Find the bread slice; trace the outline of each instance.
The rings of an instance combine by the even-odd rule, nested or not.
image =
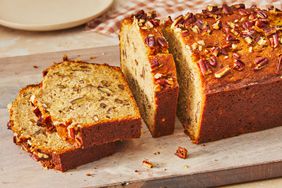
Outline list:
[[[117,143],[110,143],[102,145],[98,145],[84,149],[76,148],[74,146],[63,140],[55,132],[51,133],[46,130],[46,128],[37,125],[38,119],[33,111],[34,107],[29,100],[33,93],[41,89],[39,85],[30,85],[20,90],[18,95],[12,104],[10,111],[10,118],[9,127],[14,133],[14,142],[22,147],[22,149],[30,153],[33,158],[41,162],[43,166],[49,168],[53,168],[57,170],[64,171],[74,168],[78,166],[101,158],[112,154],[116,151]]]
[[[155,18],[156,16],[155,12],[147,13],[140,11],[135,15],[122,21],[119,37],[120,41],[120,48],[121,68],[127,79],[136,100],[142,116],[148,127],[153,137],[157,137],[172,134],[174,130],[178,92],[178,85],[176,75],[176,69],[174,63],[173,56],[168,53],[168,49],[167,42],[163,36],[161,29],[159,26],[159,20]]]
[[[201,143],[238,135],[244,133],[252,132],[282,125],[282,89],[282,48],[281,11],[272,7],[270,10],[262,10],[254,6],[246,9],[244,4],[239,4],[231,6],[224,4],[222,7],[210,6],[201,13],[196,14],[190,13],[178,17],[173,21],[168,20],[164,32],[169,43],[170,51],[173,53],[176,64],[180,89],[177,114],[180,120],[183,124],[189,135],[195,143]]]
[[[44,71],[44,77],[41,85],[41,89],[31,97],[31,101],[39,110],[42,117],[42,121],[56,127],[55,131],[62,137],[78,147],[86,147],[122,140],[140,137],[141,131],[141,119],[138,108],[126,81],[118,67],[112,67],[108,65],[93,64],[82,62],[76,62],[65,59],[62,63],[56,64]]]

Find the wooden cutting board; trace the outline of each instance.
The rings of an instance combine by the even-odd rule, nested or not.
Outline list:
[[[156,139],[152,138],[144,124],[142,137],[125,143],[119,148],[119,152],[111,156],[95,162],[84,165],[76,169],[63,173],[52,170],[45,170],[17,146],[12,141],[12,133],[6,129],[6,125],[8,118],[8,113],[6,109],[7,104],[13,100],[20,88],[28,84],[39,82],[41,79],[41,71],[54,62],[60,62],[65,53],[71,58],[77,58],[91,62],[100,63],[107,63],[111,65],[119,65],[119,55],[117,46],[112,47],[95,48],[62,52],[49,53],[26,56],[6,58],[0,59],[0,152],[1,159],[0,162],[0,187],[27,187],[31,188],[40,187],[80,187],[105,186],[152,187],[159,187],[163,186],[172,187],[199,187],[216,186],[270,178],[282,176],[282,127],[244,135],[202,145],[194,145],[184,133],[180,123],[176,121],[176,129],[174,135],[164,137]],[[177,157],[174,154],[178,146],[187,147],[189,152],[189,158],[185,160]],[[145,158],[151,161],[158,166],[149,170],[141,164]]]

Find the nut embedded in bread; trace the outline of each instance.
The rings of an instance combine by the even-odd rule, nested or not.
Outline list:
[[[172,134],[174,129],[178,91],[178,85],[176,75],[176,71],[172,54],[168,54],[168,45],[166,39],[163,37],[160,25],[160,21],[156,18],[155,12],[144,13],[144,11],[140,11],[131,17],[124,20],[121,25],[121,30],[119,35],[120,39],[121,68],[127,79],[136,100],[142,116],[153,137],[157,137]]]
[[[84,149],[76,148],[72,145],[65,141],[60,138],[55,132],[51,133],[47,131],[45,127],[37,126],[38,118],[33,111],[34,107],[29,100],[33,93],[36,92],[40,89],[39,85],[33,85],[25,87],[21,90],[16,98],[12,104],[10,110],[10,120],[8,124],[10,129],[14,132],[14,142],[22,147],[22,149],[30,153],[33,158],[41,162],[43,166],[49,168],[53,168],[57,170],[64,171],[71,169],[83,164],[97,160],[101,158],[112,154],[116,151],[117,143],[111,143],[100,145],[95,146]]]
[[[140,137],[141,131],[141,118],[133,96],[122,73],[118,67],[112,67],[108,65],[93,64],[82,62],[76,62],[65,59],[62,63],[56,64],[48,68],[44,73],[44,77],[41,84],[41,88],[31,99],[35,107],[39,108],[43,121],[50,119],[49,123],[56,127],[55,131],[63,138],[80,147],[87,147],[98,144],[102,144],[122,140],[126,140]]]
[[[171,52],[173,53],[176,64],[180,89],[178,105],[178,115],[186,130],[195,143],[199,143],[216,140],[244,133],[256,131],[282,125],[282,70],[281,66],[282,42],[282,12],[277,9],[263,10],[254,6],[247,8],[242,4],[230,6],[224,4],[222,7],[210,6],[201,13],[196,14],[190,13],[177,17],[174,21],[170,20],[166,22],[166,26],[164,30],[165,35],[168,40]]]

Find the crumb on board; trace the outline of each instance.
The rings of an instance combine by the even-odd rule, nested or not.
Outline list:
[[[33,68],[38,69],[36,68],[40,68],[36,65],[33,65]]]
[[[93,177],[94,175],[95,174],[87,173],[86,172],[86,176],[90,176]]]
[[[98,57],[92,56],[89,58],[92,60],[97,58]]]
[[[176,151],[175,155],[179,157],[179,158],[186,159],[188,156],[188,152],[186,148],[182,147],[179,146],[177,150]]]
[[[154,152],[154,155],[159,155],[160,154],[159,150],[158,152]]]
[[[134,170],[134,172],[138,173],[139,171],[138,170]]]
[[[190,167],[188,165],[184,165],[184,168],[187,169]]]
[[[153,168],[155,165],[151,162],[148,160],[146,159],[142,161],[142,164],[148,168]]]

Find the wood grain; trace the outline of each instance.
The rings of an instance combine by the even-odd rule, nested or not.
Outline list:
[[[8,120],[8,114],[6,108],[7,104],[11,102],[20,88],[28,84],[40,82],[42,70],[54,62],[59,62],[65,53],[71,58],[77,58],[97,63],[107,63],[111,65],[118,65],[119,61],[118,46],[113,47],[95,48],[71,51],[40,54],[18,57],[4,58],[0,59],[0,154],[1,158],[0,163],[0,187],[19,187],[23,185],[30,188],[37,187],[48,187],[52,186],[61,187],[84,187],[107,186],[119,187],[125,185],[129,187],[205,187],[216,186],[265,179],[282,176],[282,127],[240,136],[206,144],[207,145],[194,145],[184,133],[180,123],[176,121],[176,130],[174,135],[153,139],[143,123],[143,137],[125,143],[120,147],[118,152],[112,156],[103,159],[80,167],[65,173],[60,173],[53,170],[45,170],[25,153],[12,143],[12,133],[6,129],[6,124]],[[178,146],[182,146],[188,148],[189,154],[189,158],[185,160],[177,158],[174,154]],[[141,165],[144,159],[147,159],[158,165],[156,168],[149,169]],[[33,67],[38,65],[38,69]],[[155,153],[160,151],[160,155]],[[91,173],[91,177],[86,175]]]

